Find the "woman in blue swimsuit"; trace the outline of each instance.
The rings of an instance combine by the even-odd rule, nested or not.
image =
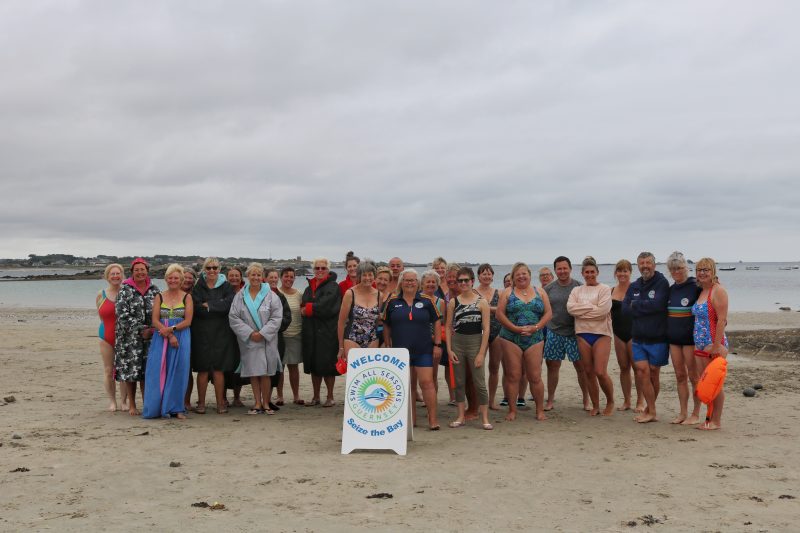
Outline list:
[[[502,327],[498,336],[503,344],[505,367],[507,374],[507,397],[516,399],[518,392],[518,381],[524,364],[536,406],[538,421],[547,419],[544,410],[544,388],[541,378],[542,357],[544,336],[542,330],[552,316],[549,300],[546,292],[531,285],[531,270],[525,263],[519,262],[512,267],[511,276],[514,285],[502,291],[497,306],[496,315]],[[509,402],[509,411],[505,419],[511,421],[516,418],[517,408],[515,402]]]
[[[728,353],[728,344],[725,332],[728,310],[728,295],[726,290],[719,282],[716,272],[716,264],[714,260],[709,258],[702,258],[696,264],[696,275],[698,284],[702,290],[692,308],[692,313],[695,318],[694,330],[693,334],[695,346],[695,362],[698,375],[702,375],[711,360],[717,357],[726,357]],[[697,429],[710,430],[718,430],[721,426],[721,418],[724,401],[724,390],[714,399],[711,419],[699,425]]]

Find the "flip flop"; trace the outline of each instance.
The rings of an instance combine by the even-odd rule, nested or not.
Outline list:
[[[462,427],[466,424],[465,423],[464,421],[460,421],[456,420],[451,422],[447,425],[451,428],[457,428]]]
[[[499,405],[504,407],[507,406],[508,406],[508,402],[507,398],[503,398],[500,402]]]
[[[275,411],[270,409],[267,409],[262,412],[267,415],[274,415],[275,413]]]
[[[246,414],[249,415],[256,415],[263,414],[265,410],[261,409],[253,408],[249,410],[248,410]]]
[[[335,406],[335,401],[331,399],[327,399],[322,405],[324,407],[331,407]]]
[[[194,408],[194,412],[197,414],[201,414],[201,415],[206,413],[206,409],[205,406],[199,406],[199,405]]]
[[[429,429],[431,431],[438,431],[440,430],[440,426],[438,425],[434,425],[436,426],[430,426]]]
[[[275,404],[271,402],[269,402],[268,407],[269,405],[269,409],[274,411],[278,411],[280,410],[278,406]]]
[[[305,405],[305,401],[301,399],[298,399],[293,401],[293,403],[296,405]]]
[[[320,405],[320,400],[318,399],[313,399],[305,402],[304,405],[309,407],[313,406],[317,406]]]
[[[485,423],[487,424],[482,424],[483,429],[486,430],[492,430],[494,429],[492,424],[490,423]]]

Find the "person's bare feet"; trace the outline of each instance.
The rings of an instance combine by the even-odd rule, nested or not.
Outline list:
[[[514,421],[516,418],[516,411],[509,411],[506,416],[505,419],[505,420],[510,421]]]
[[[686,420],[687,416],[688,415],[683,414],[679,414],[678,416],[674,418],[671,422],[671,424],[681,424]]]
[[[657,421],[657,420],[656,416],[649,413],[644,413],[636,417],[634,417],[634,421],[638,423],[647,423]]]
[[[631,409],[631,407],[630,402],[624,402],[623,405],[617,408],[618,411],[626,411]]]
[[[135,406],[131,406],[128,411],[130,416],[137,416],[141,414],[140,411],[135,408]]]
[[[646,410],[646,406],[645,408],[644,404],[637,404],[634,410],[635,413],[644,413]]]
[[[614,414],[614,410],[615,404],[612,402],[607,402],[607,404],[605,408],[602,412],[602,416],[611,416]]]
[[[694,425],[699,424],[700,420],[698,415],[691,415],[681,422],[681,425]]]
[[[496,411],[500,409],[498,405],[496,404],[490,404],[488,408],[491,410]]]
[[[118,406],[117,406],[116,402],[111,402],[113,403],[110,403],[107,409],[110,412],[115,412],[119,410]]]
[[[584,411],[592,411],[592,409],[591,402],[584,401]]]
[[[544,411],[549,411],[553,410],[554,406],[554,402],[552,400],[548,400],[545,404],[544,409]]]
[[[537,412],[536,419],[540,421],[543,421],[549,419],[543,410],[541,412]]]
[[[709,421],[706,421],[696,427],[696,429],[701,430],[719,430],[720,426],[716,424]]]
[[[232,405],[235,407],[243,407],[245,406],[243,402],[239,398],[235,398]]]
[[[176,413],[174,417],[180,420],[184,420],[187,418],[185,414],[181,413]]]
[[[474,412],[469,411],[465,412],[465,420],[469,421],[470,420],[474,420],[478,418],[478,416],[477,412]]]
[[[591,416],[595,416],[599,415],[600,412],[598,408],[592,408],[588,411],[590,417]]]

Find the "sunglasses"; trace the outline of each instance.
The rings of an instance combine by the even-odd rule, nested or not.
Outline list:
[[[468,278],[461,278],[456,280],[458,281],[456,282],[461,283],[470,283],[472,280]]]
[[[328,268],[326,267],[314,267],[314,270],[321,271],[328,270]]]
[[[219,270],[220,267],[218,266],[209,266],[205,267],[205,270],[210,271],[215,271]]]

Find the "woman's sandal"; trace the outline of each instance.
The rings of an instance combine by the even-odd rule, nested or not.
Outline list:
[[[194,408],[194,412],[197,414],[201,414],[201,415],[206,413],[206,407],[204,406],[199,406],[199,405]]]
[[[483,429],[486,430],[492,430],[494,429],[492,424],[490,423],[485,423],[487,424],[482,424]]]
[[[331,407],[335,406],[335,401],[332,399],[328,399],[321,405],[324,407]]]
[[[307,401],[303,404],[306,406],[316,406],[320,405],[320,400],[318,399],[313,399],[309,401]]]
[[[456,428],[463,427],[465,424],[465,422],[463,421],[456,420],[449,423],[449,425],[450,428]]]
[[[267,415],[274,415],[275,413],[275,411],[271,409],[267,409],[262,412]]]
[[[265,412],[264,409],[257,408],[253,408],[249,410],[248,410],[246,414],[249,415],[257,415],[262,414]]]
[[[434,425],[436,426],[430,426],[429,429],[431,431],[438,431],[440,430],[440,426],[438,425]]]

